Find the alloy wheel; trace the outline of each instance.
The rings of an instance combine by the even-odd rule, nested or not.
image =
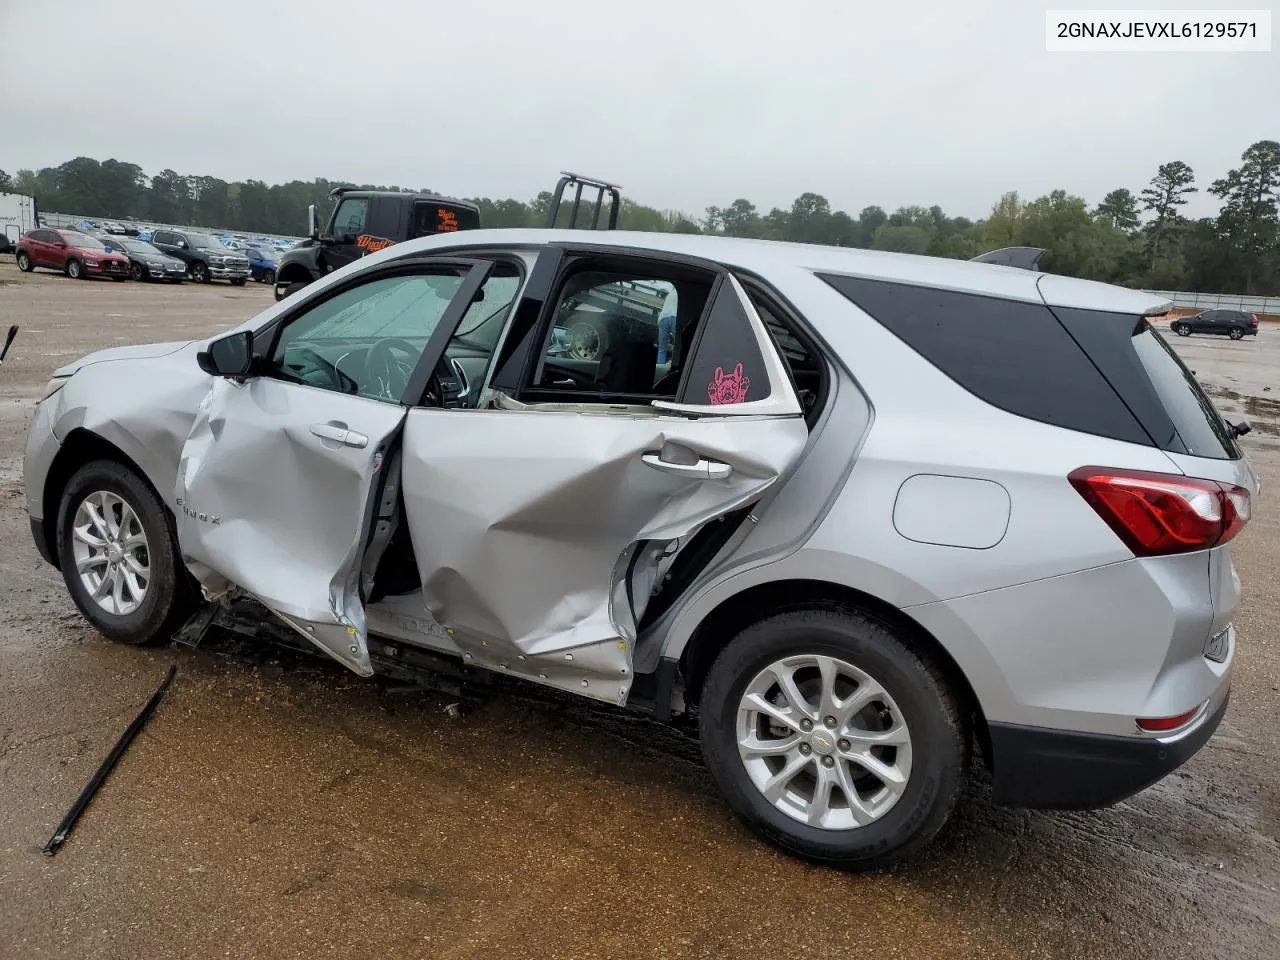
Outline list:
[[[122,497],[109,491],[101,490],[87,495],[77,508],[73,522],[72,541],[76,570],[90,598],[107,613],[123,616],[135,612],[145,599],[150,580],[150,554],[146,535],[137,513]]]
[[[850,830],[879,820],[896,805],[911,778],[912,736],[901,711],[887,691],[870,674],[847,662],[830,656],[796,655],[776,661],[759,672],[746,687],[740,700],[735,726],[740,758],[752,783],[778,811],[809,826],[831,830]]]

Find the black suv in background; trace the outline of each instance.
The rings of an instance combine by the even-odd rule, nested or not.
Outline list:
[[[186,264],[188,276],[197,283],[207,283],[214,279],[228,280],[232,285],[243,286],[249,277],[250,270],[247,258],[242,254],[225,246],[213,236],[193,231],[156,230],[150,242],[163,253],[181,260]]]
[[[1188,336],[1194,333],[1203,333],[1229,336],[1232,340],[1238,340],[1247,335],[1258,335],[1258,321],[1255,315],[1244,311],[1227,309],[1212,309],[1195,315],[1178,318],[1171,323],[1171,329],[1180,336]]]

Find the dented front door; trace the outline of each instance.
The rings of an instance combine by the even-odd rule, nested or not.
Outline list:
[[[404,419],[404,407],[262,377],[240,382],[215,380],[182,451],[177,483],[180,545],[184,558],[197,579],[215,595],[233,585],[246,590],[314,643],[362,676],[372,674],[365,641],[365,619],[358,587],[359,564],[367,538],[367,514],[386,454]]]
[[[449,334],[478,292],[491,264],[474,261],[428,258],[397,263],[352,278],[301,303],[269,337],[249,378],[214,378],[182,450],[175,493],[179,511],[179,543],[186,564],[208,592],[217,595],[236,587],[253,596],[317,645],[360,675],[371,675],[359,574],[369,540],[386,465],[399,439],[408,404],[421,402]]]

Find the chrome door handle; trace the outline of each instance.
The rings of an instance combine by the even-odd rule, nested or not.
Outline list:
[[[732,473],[732,466],[726,463],[701,459],[692,464],[678,463],[663,459],[659,453],[647,453],[642,455],[642,461],[649,466],[667,473],[692,479],[727,479]]]
[[[359,449],[366,448],[369,437],[340,425],[331,423],[312,423],[309,429],[312,434],[323,439]]]

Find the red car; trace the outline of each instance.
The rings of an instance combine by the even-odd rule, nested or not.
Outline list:
[[[94,276],[108,276],[116,280],[127,280],[130,275],[130,263],[127,257],[106,248],[102,242],[88,235],[73,230],[40,228],[29,231],[19,239],[16,257],[18,267],[27,273],[39,267],[62,271],[75,280]]]

